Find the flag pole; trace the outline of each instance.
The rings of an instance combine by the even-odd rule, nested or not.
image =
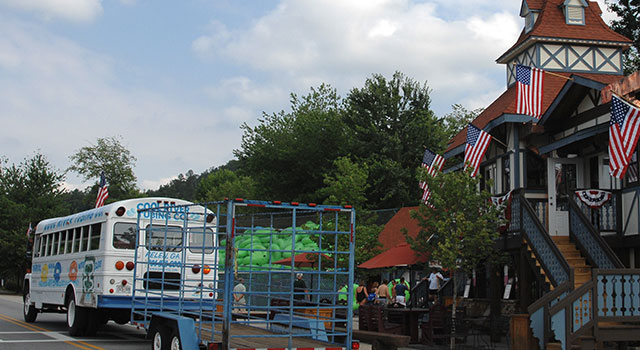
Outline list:
[[[569,77],[563,75],[548,71],[541,69],[544,73],[548,74],[562,78],[563,78],[567,80],[573,80],[573,78]],[[512,62],[513,65],[517,65],[520,63]]]
[[[496,141],[498,143],[506,148],[508,148],[508,146],[504,143],[498,139],[492,136],[492,139]]]

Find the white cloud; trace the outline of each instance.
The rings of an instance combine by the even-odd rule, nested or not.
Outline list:
[[[49,33],[41,27],[10,20],[0,15],[0,50],[3,54],[0,59],[0,121],[5,132],[0,134],[0,150],[12,163],[21,161],[24,155],[38,149],[60,170],[69,167],[68,156],[80,148],[95,142],[96,138],[121,135],[125,145],[138,159],[135,170],[142,186],[165,180],[168,176],[184,172],[189,169],[200,172],[214,165],[223,164],[232,157],[232,149],[239,147],[241,132],[237,124],[230,128],[227,121],[237,117],[234,113],[227,114],[222,107],[203,106],[183,101],[157,89],[135,88],[124,86],[118,77],[118,67],[112,59],[86,49],[71,41]],[[83,182],[70,174],[67,187],[74,188],[72,183]]]
[[[443,18],[439,12],[439,6],[450,6],[447,2],[415,3],[405,0],[353,1],[307,1],[283,0],[276,9],[255,21],[251,27],[232,28],[217,22],[209,26],[209,31],[193,41],[192,48],[198,56],[213,63],[232,62],[268,75],[281,86],[288,86],[295,92],[308,91],[309,86],[327,82],[344,93],[353,86],[360,86],[373,72],[388,76],[398,70],[419,81],[427,81],[442,104],[459,103],[463,95],[477,91],[496,90],[505,83],[490,79],[505,68],[495,64],[495,59],[516,40],[522,25],[517,11],[490,13],[482,17],[470,13],[482,13],[483,6],[495,6],[494,2],[469,5],[459,17]]]
[[[0,5],[4,5],[22,11],[34,13],[46,20],[54,20],[58,19],[76,22],[86,22],[91,21],[103,13],[103,9],[100,0],[0,0]]]

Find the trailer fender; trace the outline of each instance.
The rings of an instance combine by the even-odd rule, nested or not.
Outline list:
[[[152,316],[147,333],[148,338],[152,337],[154,333],[157,329],[164,329],[170,333],[165,339],[170,339],[171,335],[175,334],[179,337],[182,350],[199,350],[198,338],[196,332],[194,320],[191,318],[180,316],[174,314],[163,312],[155,312]]]

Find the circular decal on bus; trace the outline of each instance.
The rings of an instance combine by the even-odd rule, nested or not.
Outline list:
[[[46,282],[48,277],[48,265],[44,264],[41,271],[41,280],[42,282]]]
[[[57,262],[54,268],[54,271],[53,276],[55,281],[57,282],[60,280],[61,270],[61,263],[59,262]]]
[[[78,271],[78,266],[76,261],[75,260],[71,262],[69,272],[69,278],[71,281],[75,281],[77,279]]]

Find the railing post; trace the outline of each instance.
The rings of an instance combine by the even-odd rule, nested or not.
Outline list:
[[[530,350],[532,347],[532,336],[530,327],[529,322],[529,314],[515,314],[511,316],[509,332],[510,332],[510,349],[515,350]]]

